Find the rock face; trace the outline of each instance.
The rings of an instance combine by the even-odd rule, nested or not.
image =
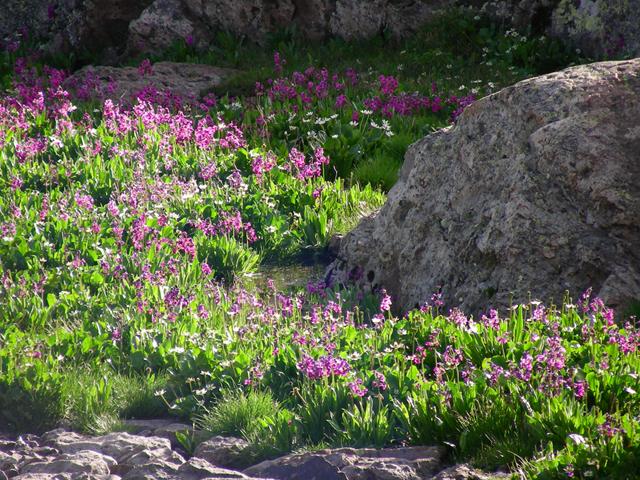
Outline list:
[[[96,55],[104,63],[117,63],[118,57],[124,53],[130,22],[138,18],[145,8],[152,4],[153,0],[94,0],[90,1],[72,0],[43,1],[39,0],[3,0],[3,5],[0,11],[0,41],[12,35],[20,28],[26,28],[34,37],[43,39],[46,43],[44,50],[54,54],[58,53],[64,55],[74,52],[78,55],[88,51]]]
[[[431,19],[437,10],[470,5],[483,10],[524,32],[529,26],[533,32],[559,37],[574,42],[576,46],[599,58],[612,58],[622,53],[640,57],[640,0],[526,0],[522,1],[448,0],[153,0],[59,0],[55,2],[44,2],[40,0],[5,0],[6,5],[0,12],[0,41],[15,34],[22,27],[26,27],[36,36],[44,39],[46,51],[64,54],[89,52],[104,64],[113,65],[132,56],[164,50],[171,47],[174,40],[192,38],[195,48],[206,48],[219,31],[226,31],[263,44],[269,34],[297,25],[297,31],[307,38],[318,40],[330,35],[336,35],[348,40],[365,38],[384,31],[397,38],[406,38]]]
[[[420,305],[441,287],[445,308],[460,306],[464,312],[479,315],[489,308],[509,306],[509,292],[515,293],[514,302],[526,301],[530,291],[533,299],[561,301],[567,289],[575,299],[589,287],[610,307],[619,307],[631,298],[640,298],[640,58],[630,61],[596,63],[526,80],[481,100],[467,108],[456,124],[430,135],[409,147],[397,182],[383,207],[365,219],[342,240],[338,258],[328,269],[334,282],[354,283],[367,291],[384,287],[396,300],[396,307],[404,312]]]
[[[239,36],[243,36],[263,44],[269,34],[278,29],[290,28],[294,25],[307,38],[318,40],[333,34],[348,40],[369,37],[386,29],[395,37],[407,37],[431,18],[436,10],[452,6],[459,0],[422,0],[417,2],[408,0],[284,0],[276,2],[268,0],[156,0],[138,19],[131,23],[127,50],[131,54],[165,49],[170,47],[174,39],[185,39],[191,35],[197,46],[206,44],[214,37],[216,31],[227,31]]]
[[[0,479],[33,480],[194,480],[210,479],[229,480],[233,479],[324,480],[338,479],[345,480],[495,480],[508,478],[506,474],[485,475],[462,464],[445,469],[442,463],[445,451],[438,447],[410,447],[394,449],[357,449],[349,448],[321,450],[303,455],[290,455],[258,464],[241,472],[227,467],[236,455],[249,445],[241,439],[215,437],[199,445],[189,459],[185,451],[185,457],[171,448],[169,437],[175,436],[176,431],[192,429],[187,425],[175,424],[162,420],[125,421],[125,426],[138,434],[115,432],[102,436],[90,437],[60,429],[52,430],[41,437],[27,434],[12,440],[0,436]]]

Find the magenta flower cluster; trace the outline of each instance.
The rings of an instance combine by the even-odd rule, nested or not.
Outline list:
[[[305,376],[311,380],[316,380],[325,377],[336,376],[343,377],[350,373],[352,370],[346,359],[334,357],[330,355],[323,355],[317,360],[305,353],[302,353],[302,358],[297,364],[297,368],[306,375]]]

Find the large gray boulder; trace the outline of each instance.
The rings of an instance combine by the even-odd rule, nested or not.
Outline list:
[[[358,285],[366,291],[384,288],[394,297],[397,310],[406,311],[423,304],[440,288],[446,309],[459,306],[465,313],[481,314],[491,307],[507,307],[513,291],[515,303],[526,301],[529,297],[560,302],[568,290],[575,299],[589,287],[610,307],[621,307],[631,298],[640,299],[640,59],[599,63],[577,67],[524,81],[484,98],[467,108],[456,124],[430,135],[409,147],[397,182],[383,207],[364,220],[342,240],[338,258],[327,270],[334,282]]]

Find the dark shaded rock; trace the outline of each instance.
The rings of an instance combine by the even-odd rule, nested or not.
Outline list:
[[[129,36],[127,44],[127,56],[133,56],[150,52],[162,52],[171,48],[175,40],[193,41],[193,47],[201,49],[206,47],[214,37],[213,32],[201,18],[190,10],[187,3],[179,0],[156,0],[147,8],[143,11],[139,17],[129,24]]]
[[[481,1],[470,1],[492,15],[523,32],[530,28],[533,34],[543,34],[569,41],[586,53],[598,59],[608,58],[613,59],[622,54],[629,54],[635,57],[640,56],[640,0],[604,0],[600,1],[584,0],[525,0],[520,2],[500,1],[485,2]]]
[[[512,291],[518,304],[532,297],[546,302],[552,296],[558,303],[568,289],[575,298],[589,287],[610,307],[621,307],[630,299],[640,297],[640,183],[640,59],[623,62],[607,62],[570,68],[563,71],[524,81],[479,101],[467,108],[455,125],[436,132],[409,147],[398,182],[390,192],[385,206],[365,219],[343,239],[338,259],[327,270],[336,283],[355,283],[367,292],[383,286],[394,297],[397,310],[407,311],[419,306],[441,287],[445,309],[459,306],[465,313],[479,315],[491,308],[508,307]],[[365,274],[359,280],[348,274],[359,269]]]
[[[328,243],[328,247],[329,253],[335,256],[337,256],[340,250],[340,247],[344,234],[334,233],[330,238]]]
[[[189,41],[195,48],[206,48],[221,30],[250,41],[265,43],[269,35],[295,27],[304,37],[318,41],[332,34],[348,40],[367,38],[383,32],[397,38],[407,38],[432,19],[438,10],[459,6],[473,5],[523,32],[530,28],[532,33],[559,37],[569,41],[596,58],[614,58],[623,54],[640,55],[640,0],[526,0],[520,1],[442,0],[283,0],[276,2],[269,0],[61,0],[54,2],[43,2],[39,0],[5,0],[0,17],[0,41],[11,36],[15,40],[26,27],[34,36],[43,40],[43,51],[66,56],[73,52],[86,62],[116,65],[132,56],[171,49],[175,40]]]
[[[29,31],[30,35],[45,42],[44,50],[55,55],[67,55],[72,52],[79,54],[87,53],[98,56],[105,50],[111,48],[115,49],[117,55],[123,55],[128,36],[129,22],[138,18],[144,9],[150,5],[154,0],[94,0],[90,1],[72,0],[60,0],[53,2],[47,2],[40,0],[4,0],[0,17],[0,41],[23,28]],[[11,11],[11,15],[3,14]]]

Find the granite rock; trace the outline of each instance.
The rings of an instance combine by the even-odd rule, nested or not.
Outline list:
[[[397,314],[418,307],[440,288],[445,311],[454,307],[478,317],[489,309],[509,307],[511,292],[517,304],[531,299],[560,302],[568,290],[575,299],[589,288],[609,306],[619,310],[631,299],[640,299],[640,155],[640,59],[628,61],[595,63],[523,81],[482,99],[467,108],[454,125],[431,134],[409,147],[397,182],[383,207],[364,219],[342,239],[338,258],[326,272],[334,283],[354,283],[368,292],[384,287],[393,298]]]

